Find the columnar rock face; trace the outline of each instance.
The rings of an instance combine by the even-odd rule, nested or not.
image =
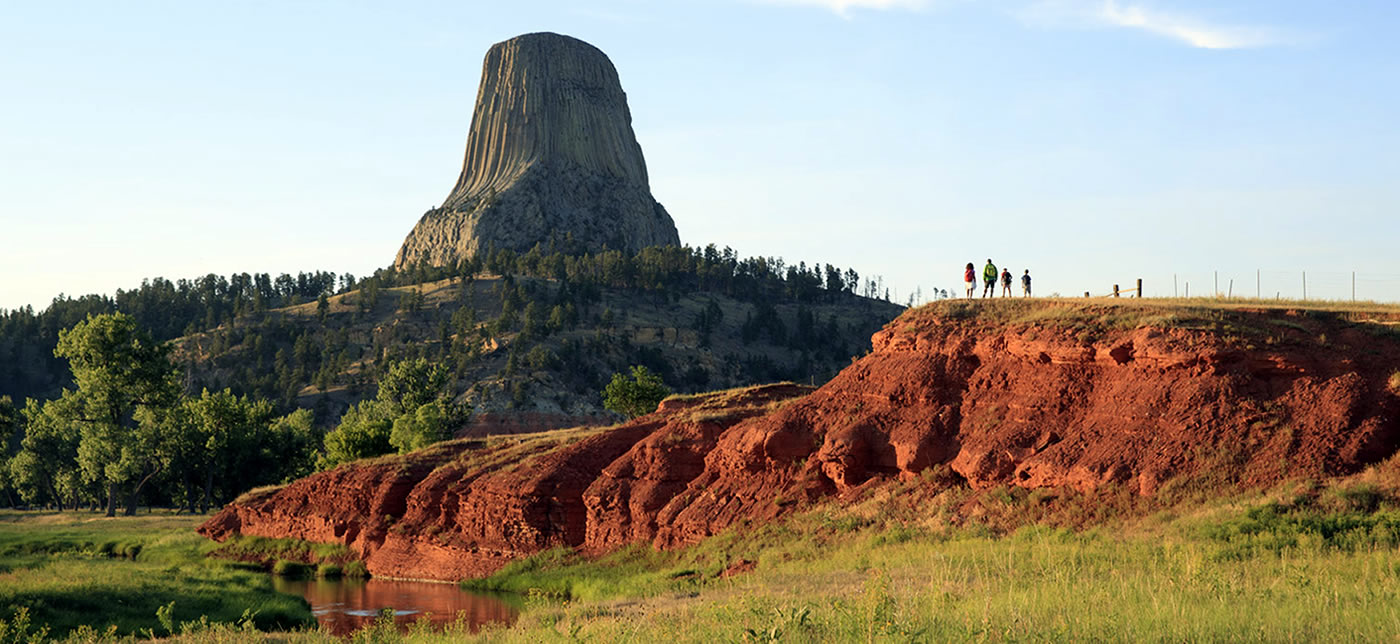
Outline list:
[[[592,250],[607,248],[631,250],[657,245],[679,245],[679,239],[672,218],[651,195],[644,158],[631,127],[631,116],[615,68],[603,52],[580,40],[552,33],[527,34],[496,44],[487,52],[460,179],[442,205],[425,213],[400,249],[394,265],[401,267],[422,262],[438,265],[454,262],[494,247],[526,251],[535,244],[570,238],[580,247]]]

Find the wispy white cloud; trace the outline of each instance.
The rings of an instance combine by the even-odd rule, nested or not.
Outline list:
[[[1243,49],[1285,44],[1291,40],[1287,35],[1273,28],[1261,27],[1212,25],[1196,19],[1157,11],[1141,6],[1121,4],[1115,0],[1105,0],[1096,15],[1099,19],[1110,25],[1135,28],[1180,40],[1194,47],[1210,49]]]
[[[930,6],[930,0],[756,0],[762,4],[796,6],[804,6],[824,8],[844,17],[849,17],[851,9],[888,10],[920,10]]]
[[[1137,29],[1174,39],[1193,47],[1209,49],[1244,49],[1293,44],[1305,40],[1299,34],[1272,27],[1218,24],[1196,17],[1177,12],[1161,10],[1149,5],[1118,0],[1037,0],[1025,6],[1018,14],[1023,20],[1049,27],[1077,26],[1082,27],[1105,26]]]

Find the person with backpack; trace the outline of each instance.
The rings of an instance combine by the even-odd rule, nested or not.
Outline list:
[[[989,258],[986,265],[983,270],[983,276],[984,286],[983,297],[991,297],[995,295],[995,287],[997,279],[999,273],[997,268]]]
[[[1031,285],[1032,279],[1027,268],[1021,279],[1021,281],[1023,288],[1023,297],[1031,297]]]
[[[964,275],[966,287],[966,297],[970,299],[973,297],[976,285],[976,277],[974,264],[970,262],[966,266]]]
[[[1008,268],[1003,268],[1001,275],[1001,280],[1003,297],[1010,297],[1011,295],[1012,276]]]

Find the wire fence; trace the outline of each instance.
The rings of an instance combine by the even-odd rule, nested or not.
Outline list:
[[[1250,270],[1205,270],[1120,277],[1118,284],[1108,281],[1082,284],[1078,289],[1064,290],[1062,283],[1055,283],[1053,293],[1041,289],[1038,276],[1036,294],[1041,296],[1082,297],[1113,297],[1115,287],[1121,297],[1136,297],[1140,285],[1142,297],[1206,297],[1325,301],[1345,301],[1393,303],[1400,302],[1400,273],[1380,273],[1356,271],[1329,271],[1254,269]],[[950,288],[916,288],[901,301],[897,289],[890,300],[907,305],[916,305],[946,297],[965,297],[964,289],[959,286]],[[1019,277],[1012,285],[1012,296],[1021,296]],[[974,296],[980,296],[984,287],[979,281]],[[1044,282],[1060,282],[1051,278]]]
[[[1256,269],[1252,271],[1227,271],[1219,270],[1172,273],[1170,282],[1151,283],[1144,285],[1145,295],[1151,297],[1243,297],[1265,299],[1296,300],[1400,302],[1400,274],[1392,274],[1345,271],[1269,270]]]

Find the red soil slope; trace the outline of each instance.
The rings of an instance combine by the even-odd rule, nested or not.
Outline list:
[[[909,311],[873,337],[873,351],[818,390],[780,384],[666,401],[657,412],[613,428],[562,430],[533,436],[449,442],[415,454],[352,464],[272,490],[246,494],[200,528],[203,534],[221,540],[236,533],[347,543],[360,552],[374,575],[448,580],[487,574],[513,559],[557,545],[602,550],[640,540],[669,548],[697,541],[744,519],[762,520],[872,482],[913,478],[930,467],[945,471],[930,486],[960,479],[970,486],[1070,487],[1084,492],[1126,486],[1145,496],[1168,494],[1174,489],[1259,486],[1291,478],[1343,475],[1390,456],[1400,445],[1400,386],[1387,382],[1400,367],[1400,332],[1393,327],[1319,312],[1183,310],[1140,305],[1103,306],[1065,303],[953,303]]]

